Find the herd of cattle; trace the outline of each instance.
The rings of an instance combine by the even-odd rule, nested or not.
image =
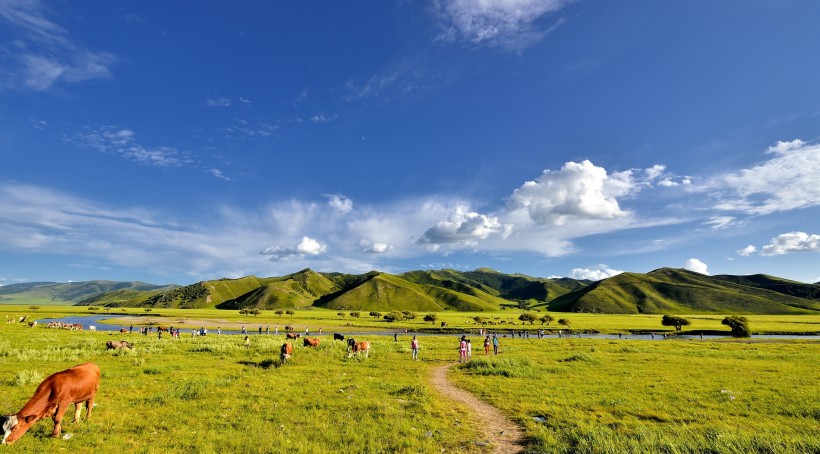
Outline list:
[[[59,437],[63,418],[69,406],[75,404],[75,409],[73,422],[79,422],[83,403],[86,407],[86,419],[90,419],[94,403],[94,398],[99,386],[101,374],[99,366],[91,361],[50,375],[38,386],[32,398],[16,414],[0,416],[1,444],[11,445],[26,433],[33,424],[42,419],[49,417],[53,419],[55,426],[52,432],[52,437]],[[351,337],[347,342],[348,358],[364,353],[365,358],[369,357],[370,345],[367,341],[358,342]],[[106,344],[106,350],[132,349],[134,345],[124,340],[108,340]],[[292,357],[294,351],[292,343],[286,342],[280,347],[280,359],[283,365]],[[82,325],[53,322],[49,322],[48,328],[78,329],[83,330]],[[304,347],[318,347],[321,339],[304,337],[303,342]],[[336,333],[333,336],[334,340],[345,341],[344,335]],[[298,333],[292,337],[288,332],[288,338],[299,338]]]

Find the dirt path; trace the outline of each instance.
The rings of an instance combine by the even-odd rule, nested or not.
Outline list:
[[[473,409],[474,415],[486,429],[486,441],[491,448],[493,453],[502,454],[523,452],[524,447],[524,437],[520,427],[508,418],[498,409],[478,399],[472,394],[457,387],[447,380],[447,371],[457,363],[450,363],[434,368],[430,383],[446,397],[464,404]]]

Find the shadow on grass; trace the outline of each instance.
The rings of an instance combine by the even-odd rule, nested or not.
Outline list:
[[[277,368],[283,364],[278,360],[267,359],[257,362],[244,360],[237,362],[242,365],[256,367],[264,369]]]

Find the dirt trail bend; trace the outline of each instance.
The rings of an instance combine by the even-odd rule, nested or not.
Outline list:
[[[450,363],[445,365],[434,368],[431,380],[431,384],[444,396],[464,404],[473,410],[474,415],[485,429],[485,435],[493,453],[501,454],[516,453],[522,452],[524,448],[524,436],[519,426],[512,421],[498,409],[478,399],[472,394],[457,387],[447,380],[447,371],[457,363]]]

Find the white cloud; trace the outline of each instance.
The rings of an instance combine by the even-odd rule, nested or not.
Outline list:
[[[369,254],[381,254],[389,251],[393,249],[393,245],[391,244],[381,242],[365,240],[361,240],[360,244],[362,248],[362,252]]]
[[[744,257],[749,256],[755,253],[757,250],[756,246],[752,245],[749,245],[742,249],[737,251],[737,254]]]
[[[685,269],[709,276],[708,268],[706,264],[698,259],[694,258],[690,258],[685,262],[684,267]]]
[[[459,41],[479,45],[497,46],[513,50],[520,50],[539,39],[561,23],[561,19],[550,28],[545,28],[541,21],[551,14],[557,12],[570,2],[569,0],[435,0],[434,11],[444,29],[439,38],[448,41]]]
[[[771,243],[765,246],[761,250],[761,254],[766,256],[779,255],[797,252],[820,252],[820,235],[814,234],[808,234],[804,232],[790,232],[778,236],[772,239]]]
[[[711,229],[716,230],[727,229],[725,228],[733,227],[739,223],[734,217],[730,216],[716,216],[705,222],[704,224],[711,226]]]
[[[779,142],[766,152],[774,157],[749,169],[746,169],[720,176],[707,184],[705,189],[713,189],[717,191],[715,195],[718,199],[715,208],[728,211],[739,211],[751,214],[760,215],[809,207],[820,205],[820,144],[811,145],[799,140],[787,142]]]
[[[575,279],[596,281],[615,276],[624,272],[623,271],[611,269],[606,264],[601,264],[590,267],[584,268],[576,268],[571,271],[569,277]]]
[[[207,98],[205,104],[209,107],[227,107],[231,106],[232,102],[230,98],[222,97],[217,98]]]
[[[336,114],[330,115],[325,115],[325,114],[320,112],[320,113],[313,115],[310,119],[311,122],[316,123],[327,123],[333,121],[337,119],[337,115]]]
[[[195,163],[187,154],[172,147],[161,146],[147,147],[137,142],[135,133],[127,129],[122,129],[112,126],[108,126],[80,133],[72,140],[74,144],[103,152],[117,155],[130,160],[144,164],[163,167],[178,167]]]
[[[110,68],[116,60],[112,54],[88,49],[71,37],[68,31],[47,17],[47,9],[43,2],[36,0],[2,0],[0,4],[0,21],[10,24],[19,34],[3,49],[12,61],[9,71],[14,83],[35,91],[46,91],[59,82],[74,83],[89,80],[111,78]]]
[[[426,230],[419,240],[419,244],[429,244],[433,245],[450,244],[472,246],[476,245],[477,240],[484,239],[493,234],[507,235],[511,226],[502,225],[497,218],[470,211],[467,207],[459,206],[447,219],[439,222],[433,227]]]
[[[342,214],[346,214],[351,212],[353,208],[353,201],[349,198],[343,195],[325,195],[329,200],[328,205],[336,211]]]
[[[301,258],[305,256],[315,256],[326,252],[326,245],[322,244],[318,241],[304,235],[299,243],[291,247],[286,247],[276,246],[267,248],[261,251],[260,254],[271,256],[270,261],[291,261],[297,258]]]
[[[640,190],[640,185],[633,179],[631,170],[608,175],[606,170],[586,160],[580,163],[568,162],[558,171],[545,170],[537,181],[529,181],[514,191],[509,201],[509,210],[525,210],[535,223],[561,225],[573,220],[610,219],[625,216],[629,213],[621,209],[617,198],[630,195]]]

